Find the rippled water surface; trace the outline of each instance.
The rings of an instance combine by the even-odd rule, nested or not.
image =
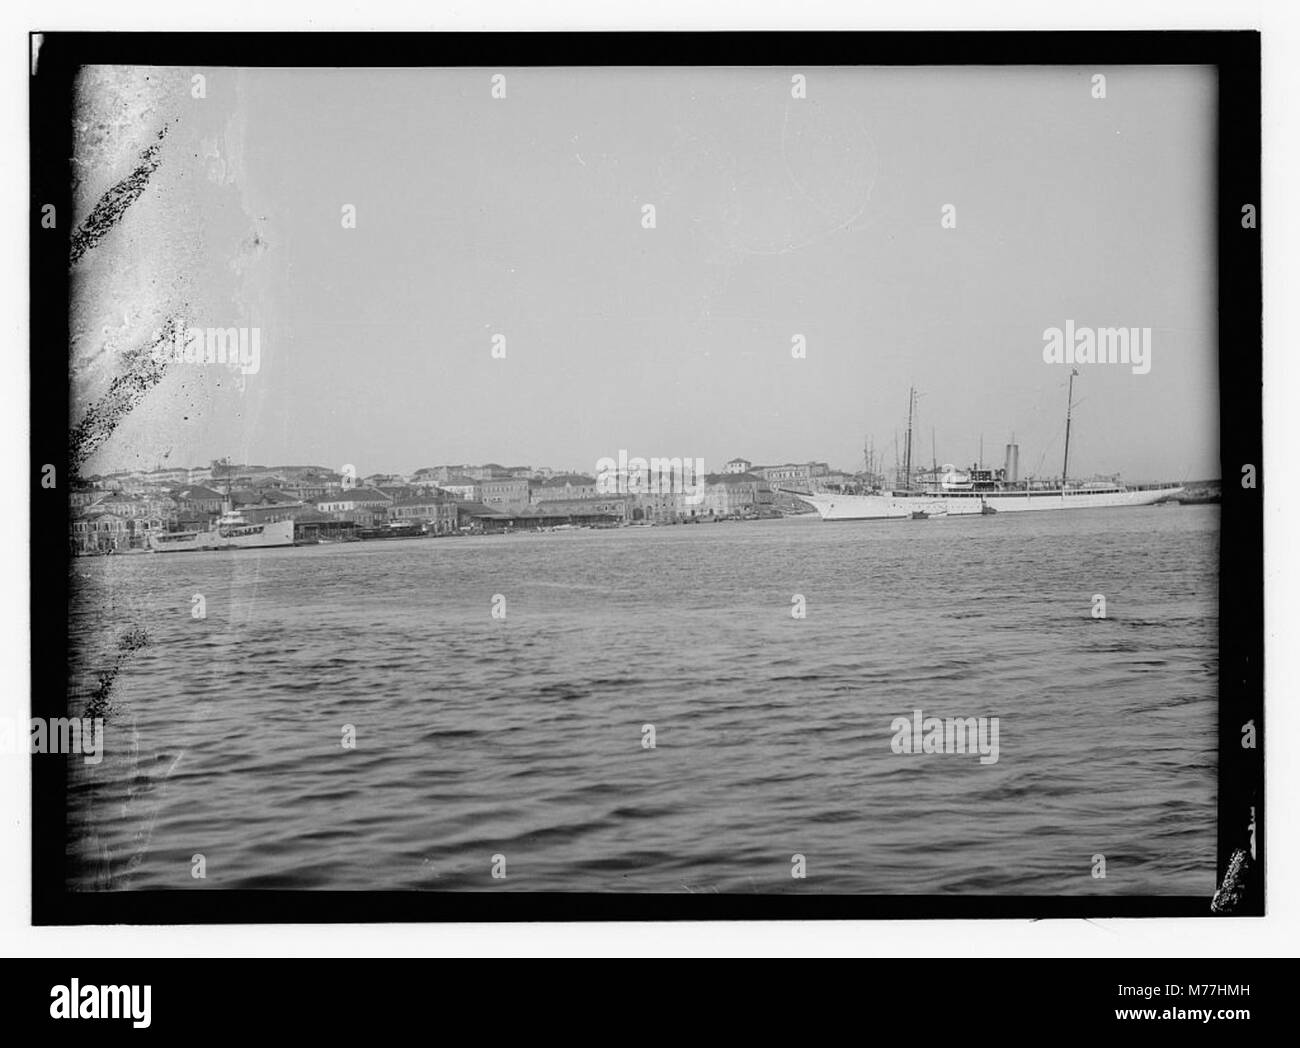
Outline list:
[[[69,848],[78,889],[227,888],[1069,894],[1213,894],[1217,696],[1217,507],[1159,507],[890,523],[826,523],[813,519],[340,545],[278,550],[88,558],[73,562],[73,713],[116,662],[102,764],[71,763]],[[894,754],[891,721],[919,709],[928,717],[999,717],[999,761],[983,766],[975,754]],[[135,626],[147,630],[148,646],[120,655],[119,638]],[[792,855],[806,856],[807,879],[791,878]],[[1107,619],[1092,618],[1093,594],[1105,594]],[[1106,879],[1091,876],[1096,854],[1106,856]],[[190,876],[196,854],[205,857],[206,879]],[[505,856],[506,879],[492,879],[495,855]],[[193,596],[203,595],[207,618],[192,617]],[[796,594],[806,601],[806,619],[791,617]],[[655,749],[643,747],[644,725],[654,725]],[[355,749],[342,747],[346,724],[355,727]],[[495,596],[504,597],[505,619],[492,618]]]

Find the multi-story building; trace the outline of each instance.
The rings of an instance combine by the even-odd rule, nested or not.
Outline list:
[[[761,477],[774,487],[780,487],[803,491],[811,491],[813,479],[829,474],[829,466],[823,462],[809,462],[800,464],[789,463],[776,466],[764,466],[754,467],[749,471]]]
[[[374,489],[385,495],[394,502],[419,496],[425,493],[418,488],[409,484],[393,485],[385,484],[381,485],[373,485]]]
[[[751,461],[741,458],[734,458],[726,463],[723,468],[723,474],[744,474],[750,472],[752,465]]]
[[[813,490],[837,490],[858,482],[858,478],[839,470],[829,470],[824,474],[811,477]]]
[[[426,467],[416,470],[409,478],[411,484],[418,487],[423,486],[437,485],[441,481],[448,480],[454,467],[440,466],[442,467]]]
[[[75,512],[82,511],[99,500],[105,497],[105,493],[102,489],[88,488],[76,488],[69,493],[69,506]]]
[[[307,500],[321,497],[339,489],[337,484],[332,485],[323,479],[289,479],[281,486],[280,490],[299,499]]]
[[[631,520],[658,523],[667,523],[707,515],[702,512],[704,505],[703,501],[692,504],[687,502],[687,494],[683,492],[661,492],[659,493],[636,493],[629,496],[631,503]]]
[[[111,512],[88,513],[72,520],[72,546],[74,554],[98,553],[131,549],[132,530],[130,520]]]
[[[704,515],[716,517],[755,517],[772,515],[772,494],[768,483],[760,477],[748,473],[724,474],[707,476],[703,506]]]
[[[175,502],[166,496],[134,496],[121,492],[114,492],[76,512],[70,526],[73,553],[105,552],[148,548],[148,535],[168,531],[178,521],[178,508]]]
[[[474,500],[494,509],[522,507],[528,505],[530,500],[528,479],[498,479],[479,481],[475,486]]]
[[[131,483],[131,474],[124,472],[118,472],[90,478],[87,482],[93,487],[97,487],[106,490],[123,490],[125,485]]]
[[[362,526],[367,527],[386,518],[388,505],[393,501],[382,493],[371,489],[362,487],[341,491],[323,496],[316,500],[316,507],[319,511],[330,514],[336,519],[352,521]]]
[[[390,521],[405,520],[425,522],[428,532],[437,535],[451,534],[457,530],[457,503],[452,499],[435,495],[433,496],[418,496],[396,500],[387,508]]]
[[[438,465],[440,466],[420,468],[411,478],[413,483],[422,484],[434,484],[440,486],[448,482],[455,482],[455,478],[464,475],[466,470],[472,468],[464,465]]]
[[[150,484],[146,481],[143,473],[137,471],[132,473],[120,474],[113,477],[111,484],[105,486],[112,490],[135,494],[143,492],[149,488]]]
[[[478,484],[460,476],[454,476],[451,481],[437,485],[438,490],[447,494],[457,501],[466,502],[478,502],[477,496]]]
[[[510,479],[509,471],[504,467],[496,463],[489,463],[479,466],[471,466],[463,468],[463,473],[474,481],[505,480]]]
[[[260,523],[288,519],[295,519],[306,510],[308,504],[290,494],[277,489],[258,489],[232,493],[232,504],[250,523]]]
[[[579,474],[561,474],[545,480],[534,481],[531,487],[531,498],[533,502],[541,502],[588,498],[594,497],[599,494],[595,478]]]
[[[179,505],[169,492],[157,492],[145,496],[142,501],[142,510],[139,516],[152,517],[159,517],[169,524],[175,521],[179,511]]]
[[[340,473],[323,467],[313,466],[282,466],[275,468],[275,472],[284,478],[279,486],[280,490],[296,498],[306,500],[320,497],[342,489],[342,477]]]
[[[135,494],[115,492],[98,499],[88,508],[87,512],[111,513],[126,520],[147,520],[156,518],[166,521],[175,519],[179,508],[177,502],[169,496],[159,492]]]

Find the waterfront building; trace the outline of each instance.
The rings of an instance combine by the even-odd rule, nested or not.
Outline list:
[[[635,522],[644,521],[655,523],[672,523],[687,519],[706,515],[703,511],[703,501],[692,504],[687,502],[687,493],[678,491],[651,493],[643,492],[630,495],[631,503],[631,520]]]
[[[542,504],[513,509],[500,509],[473,502],[456,504],[461,530],[486,533],[524,531],[568,525],[576,526],[612,527],[630,521],[629,510],[634,496],[616,494],[583,499],[549,501]]]
[[[526,522],[535,522],[538,526],[553,525],[559,523],[588,524],[601,523],[626,523],[631,521],[631,510],[635,496],[619,494],[605,494],[566,499],[546,499],[519,516]]]
[[[131,545],[131,528],[127,518],[105,511],[76,517],[72,522],[72,540],[73,552],[83,554],[113,552],[129,549]]]
[[[510,529],[513,525],[513,519],[508,513],[486,506],[478,501],[456,501],[457,521],[458,530],[473,532],[497,532]]]
[[[388,515],[390,521],[417,521],[426,523],[429,534],[441,535],[450,534],[458,528],[457,503],[452,499],[436,495],[410,497],[396,500],[389,506]]]
[[[176,505],[169,499],[137,498],[121,493],[115,493],[77,513],[72,520],[70,534],[73,552],[77,554],[115,552],[133,549],[147,549],[149,535],[167,531],[176,521]]]
[[[365,487],[337,491],[315,500],[316,508],[321,512],[329,514],[340,520],[350,520],[364,527],[368,527],[386,519],[388,506],[393,501],[381,492]]]
[[[703,505],[703,515],[713,517],[756,517],[773,515],[772,494],[769,485],[762,478],[749,473],[729,474],[713,474],[707,477]]]
[[[357,537],[358,525],[352,521],[341,520],[307,506],[294,517],[295,542],[305,543],[346,541]]]

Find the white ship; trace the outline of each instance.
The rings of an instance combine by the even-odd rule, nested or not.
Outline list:
[[[231,509],[227,507],[210,530],[202,531],[189,531],[154,534],[148,539],[152,552],[174,552],[294,546],[294,523],[292,519],[257,523],[250,522],[240,513]]]
[[[1077,372],[1071,372],[1067,405],[1064,461],[1060,480],[1049,482],[1018,479],[1019,447],[1014,441],[1006,446],[1005,464],[1000,470],[978,466],[962,470],[949,464],[916,474],[912,468],[912,419],[916,397],[915,389],[909,393],[908,431],[905,452],[905,480],[902,490],[803,492],[779,489],[813,506],[823,520],[925,519],[935,517],[1021,512],[1148,506],[1180,494],[1185,489],[1178,485],[1128,487],[1116,481],[1071,484],[1067,481],[1073,380]]]
[[[920,517],[975,515],[993,513],[1125,507],[1150,505],[1184,491],[1181,486],[1130,489],[1122,485],[1086,484],[1078,487],[998,487],[988,490],[862,494],[788,492],[813,506],[823,520],[909,519]]]

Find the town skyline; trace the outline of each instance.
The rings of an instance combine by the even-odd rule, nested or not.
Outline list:
[[[512,459],[508,456],[467,458],[411,467],[389,468],[383,462],[374,467],[365,459],[331,463],[322,459],[284,460],[226,456],[180,465],[161,455],[150,464],[120,465],[94,470],[83,468],[74,475],[80,481],[122,475],[211,470],[224,461],[232,468],[253,468],[261,470],[316,469],[342,474],[351,466],[356,477],[383,476],[411,477],[423,471],[442,468],[473,469],[493,467],[508,471],[526,470],[553,475],[597,476],[600,461],[629,449],[618,448],[613,455],[596,456],[583,463],[568,462],[552,464]],[[868,471],[864,447],[860,451],[856,462],[848,466],[828,457],[775,456],[767,460],[735,454],[721,461],[696,455],[647,453],[634,456],[646,459],[703,459],[705,475],[722,474],[727,464],[741,459],[763,468],[819,463],[847,476],[873,474],[891,476],[903,469],[904,449],[897,448],[897,464],[892,440],[889,445],[871,444],[875,468]],[[1002,464],[1005,445],[1014,441],[978,440],[970,455],[961,458],[932,454],[930,441],[916,431],[913,443],[913,473],[950,465],[962,470],[976,464],[995,467]],[[1077,434],[1071,436],[1070,478],[1121,476],[1134,484],[1170,480],[1219,480],[1219,469],[1199,473],[1185,471],[1177,476],[1127,476],[1120,470],[1088,470],[1078,462]],[[1059,478],[1063,459],[1053,459],[1056,468],[1025,468],[1024,475],[1044,479]],[[1022,446],[1022,467],[1030,461],[1018,437],[1014,442]]]

